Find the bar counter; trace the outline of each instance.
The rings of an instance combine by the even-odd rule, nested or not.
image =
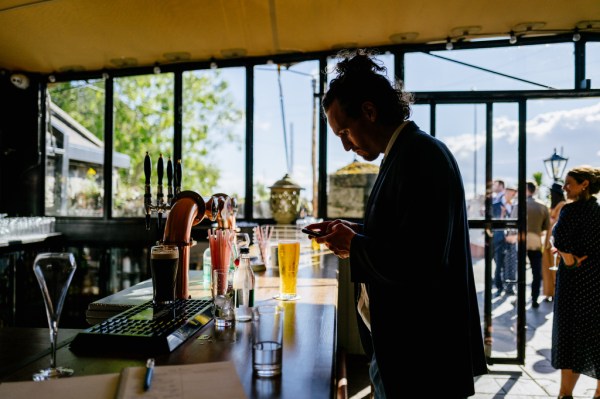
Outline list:
[[[275,378],[259,378],[252,375],[251,324],[237,321],[232,329],[216,330],[213,321],[170,353],[156,357],[156,366],[232,361],[248,398],[336,398],[336,387],[337,303],[338,299],[338,259],[328,251],[303,251],[298,274],[298,292],[301,298],[296,301],[278,301],[272,298],[278,293],[279,283],[278,270],[269,268],[256,274],[255,304],[280,303],[285,309],[282,375]],[[49,342],[48,329],[19,329],[5,328],[0,330],[0,354],[3,360],[0,370],[0,382],[31,380],[32,374],[50,364],[48,348]],[[145,366],[146,356],[107,352],[99,356],[77,355],[70,350],[68,345],[78,330],[64,329],[59,331],[60,346],[57,355],[57,365],[73,368],[77,376],[120,372],[125,366]],[[152,290],[150,279],[97,302],[113,305],[120,304],[131,306],[151,299]],[[209,286],[202,281],[202,271],[191,270],[190,275],[190,293],[193,298],[201,298],[210,295]]]

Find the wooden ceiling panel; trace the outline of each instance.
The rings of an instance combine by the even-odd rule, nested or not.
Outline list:
[[[126,61],[131,59],[143,66],[166,63],[165,53],[187,53],[192,61],[226,58],[231,55],[266,56],[299,51],[303,52],[326,51],[342,44],[353,43],[360,47],[373,47],[392,44],[390,36],[398,33],[415,32],[419,35],[408,42],[417,43],[443,41],[457,27],[480,25],[482,34],[507,33],[518,23],[542,21],[546,23],[544,29],[573,29],[578,22],[586,20],[600,21],[600,2],[596,0],[452,0],[422,0],[409,2],[400,0],[235,0],[110,0],[96,1],[73,0],[0,0],[0,70],[51,73],[80,67],[86,70],[116,69],[119,60]]]

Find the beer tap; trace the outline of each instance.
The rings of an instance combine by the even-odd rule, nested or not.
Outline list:
[[[144,204],[146,223],[146,230],[150,230],[150,223],[152,212],[156,210],[158,219],[158,227],[159,235],[162,225],[163,213],[170,210],[176,200],[177,195],[181,194],[181,160],[178,161],[174,174],[172,163],[170,157],[167,163],[168,192],[167,197],[167,202],[165,202],[163,188],[164,164],[164,159],[161,153],[157,165],[157,175],[158,179],[157,184],[156,204],[152,204],[151,185],[151,177],[152,163],[148,152],[146,152],[144,163],[145,185]]]
[[[158,178],[157,185],[157,196],[156,200],[157,206],[157,224],[158,230],[160,233],[162,221],[162,215],[166,207],[165,206],[162,180],[163,182],[164,166],[163,157],[162,152],[159,156],[157,167],[157,174]]]
[[[219,210],[218,205],[218,199],[217,197],[213,195],[206,202],[205,213],[204,217],[212,222],[216,221]]]
[[[168,186],[167,203],[172,206],[174,194],[173,193],[173,166],[171,160],[169,156],[167,163],[167,174]]]
[[[181,188],[182,170],[181,159],[177,161],[175,168],[175,177],[174,184],[175,196],[176,196],[181,192]]]
[[[223,212],[225,208],[225,198],[220,194],[214,194],[215,199],[217,204],[217,213],[216,220],[218,228],[221,229],[225,228],[223,214]]]
[[[222,193],[217,193],[213,195],[218,205],[218,210],[216,219],[218,228],[223,229],[229,229],[233,228],[231,221],[232,216],[234,207],[233,198],[226,194]]]
[[[151,190],[150,184],[151,172],[151,160],[148,152],[146,152],[144,163],[145,185],[144,204],[145,212],[146,230],[150,230],[150,222],[152,209]]]
[[[237,219],[237,215],[239,210],[237,198],[235,197],[231,197],[231,211],[229,221],[230,228],[234,231],[238,231],[237,222],[236,224]]]

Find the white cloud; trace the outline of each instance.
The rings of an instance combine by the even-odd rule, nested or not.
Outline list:
[[[575,130],[580,128],[584,125],[600,121],[600,102],[587,107],[582,107],[570,110],[554,111],[538,115],[527,122],[527,131],[529,135],[546,136],[559,127],[569,130]]]

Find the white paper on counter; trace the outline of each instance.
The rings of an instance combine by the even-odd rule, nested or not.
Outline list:
[[[110,374],[105,374],[82,376],[78,377],[74,376],[38,382],[33,381],[13,382],[8,382],[0,383],[0,398],[23,399],[39,398],[58,399],[111,399],[115,397],[119,380],[119,373],[114,373]]]

